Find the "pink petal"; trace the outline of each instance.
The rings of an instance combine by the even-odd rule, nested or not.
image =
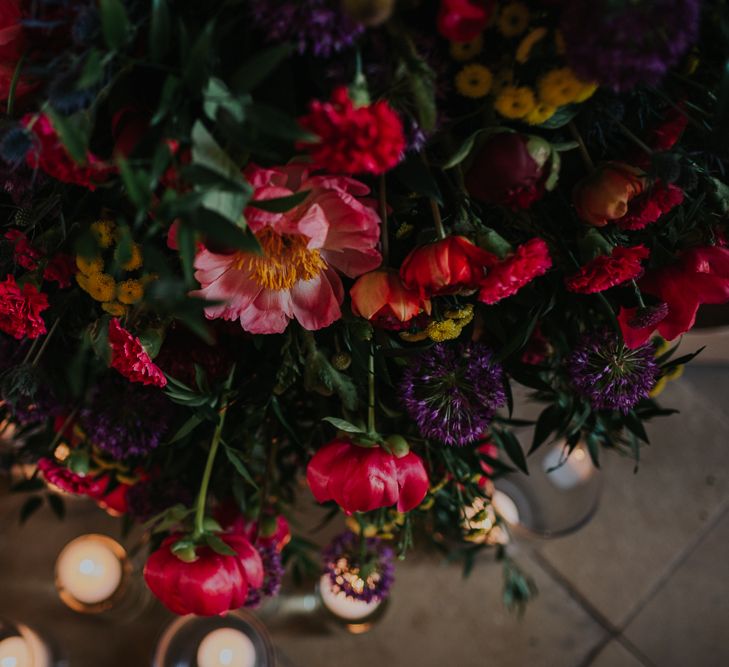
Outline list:
[[[332,272],[328,271],[308,281],[298,281],[291,290],[291,296],[294,315],[299,323],[307,330],[317,330],[328,326],[341,317],[340,305],[343,298],[343,289],[340,278]]]

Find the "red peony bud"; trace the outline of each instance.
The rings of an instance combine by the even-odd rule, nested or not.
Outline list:
[[[397,504],[397,511],[406,512],[418,506],[425,496],[429,487],[429,481],[422,459],[411,451],[399,458],[379,447],[360,447],[346,440],[334,440],[321,448],[310,461],[307,468],[307,481],[317,502],[333,500],[348,513],[369,511]]]
[[[441,0],[437,21],[438,32],[446,39],[457,42],[467,42],[473,40],[485,29],[488,24],[494,9],[495,0]]]
[[[242,607],[247,598],[249,587],[259,588],[263,585],[264,573],[262,561],[257,551],[243,535],[223,534],[219,538],[236,552],[236,556],[218,554],[207,546],[195,547],[195,560],[186,562],[177,557],[170,549],[183,535],[175,534],[165,539],[160,548],[150,555],[144,569],[144,578],[152,593],[162,601],[165,606],[173,612],[182,615],[193,613],[202,616],[218,615]]]
[[[484,275],[484,266],[491,263],[497,258],[474,244],[463,236],[451,236],[446,238],[414,249],[405,259],[400,269],[400,277],[407,288],[417,290],[423,297],[470,292],[476,289]]]
[[[370,321],[376,326],[394,330],[402,329],[411,320],[423,311],[430,313],[431,305],[429,300],[421,298],[416,290],[412,290],[405,287],[397,273],[391,270],[381,269],[360,276],[350,290],[353,313]]]
[[[617,162],[609,162],[599,167],[591,174],[579,182],[573,190],[573,203],[581,220],[588,224],[596,226],[604,226],[612,221],[618,220],[627,214],[630,201],[642,193],[645,185],[645,179],[639,169],[626,164]]]

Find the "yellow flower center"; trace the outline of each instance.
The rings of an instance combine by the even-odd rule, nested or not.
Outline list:
[[[318,250],[307,248],[308,238],[299,234],[279,234],[269,227],[266,227],[257,234],[257,238],[263,250],[262,254],[241,253],[237,263],[237,268],[242,269],[246,267],[251,271],[253,280],[262,287],[277,291],[291,289],[298,280],[308,281],[316,277],[327,267]]]

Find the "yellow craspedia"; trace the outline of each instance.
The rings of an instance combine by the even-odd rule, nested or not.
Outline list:
[[[576,101],[579,96],[584,92],[585,84],[577,78],[572,70],[567,67],[563,67],[548,72],[541,77],[538,82],[539,97],[542,102],[557,107],[566,105]]]
[[[80,255],[76,255],[76,265],[80,273],[89,276],[93,274],[100,273],[103,271],[104,265],[103,260],[100,255],[93,258],[86,258]]]
[[[453,320],[448,319],[440,322],[431,322],[426,328],[426,332],[429,338],[435,342],[443,342],[443,341],[456,339],[461,333],[463,327]]]
[[[100,220],[91,224],[91,232],[100,248],[105,249],[111,247],[115,240],[115,236],[116,226],[114,222],[110,220]]]
[[[120,266],[126,271],[133,271],[138,269],[142,267],[143,262],[142,253],[139,244],[133,242],[131,249],[131,256],[129,260]]]
[[[535,108],[536,102],[533,91],[528,87],[506,86],[497,97],[494,103],[495,109],[503,116],[510,119],[516,119],[523,118]]]
[[[114,278],[107,274],[97,273],[88,276],[88,283],[85,291],[95,300],[101,302],[108,302],[114,299],[116,292],[116,284]]]
[[[471,64],[464,66],[456,76],[455,81],[456,89],[462,95],[474,99],[478,99],[486,96],[490,91],[493,79],[491,71],[485,66],[478,64]]]
[[[547,121],[553,116],[557,109],[557,107],[542,102],[536,104],[533,110],[524,117],[525,122],[531,125],[539,125]]]
[[[120,303],[130,305],[136,303],[142,299],[144,294],[144,288],[141,282],[138,280],[130,279],[122,282],[117,285],[117,298]]]
[[[539,27],[527,34],[520,43],[515,53],[515,60],[519,63],[525,63],[529,58],[533,47],[547,35],[547,28],[543,27]]]
[[[481,35],[479,35],[472,40],[465,42],[451,42],[449,50],[451,57],[455,60],[460,62],[469,60],[477,55],[482,51],[483,45],[483,39]]]
[[[118,302],[113,301],[100,304],[103,310],[111,315],[115,317],[120,317],[126,314],[127,308],[126,306]]]
[[[496,25],[498,30],[506,37],[515,37],[523,33],[528,26],[530,18],[530,13],[528,7],[521,2],[510,2],[503,6],[499,13]]]

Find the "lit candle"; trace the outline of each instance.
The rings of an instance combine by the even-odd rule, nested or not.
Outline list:
[[[255,647],[250,638],[242,632],[233,628],[220,628],[209,633],[198,646],[197,659],[198,667],[255,667],[257,659]]]
[[[0,667],[33,667],[33,660],[30,649],[25,639],[19,636],[12,636],[0,641]]]
[[[79,537],[68,543],[61,552],[56,562],[56,585],[63,601],[74,610],[91,612],[103,610],[111,605],[111,598],[115,595],[122,585],[127,564],[125,551],[119,544],[107,536],[93,534]]]
[[[594,475],[594,468],[591,462],[589,455],[581,445],[576,446],[565,461],[564,458],[566,453],[562,445],[557,445],[544,457],[543,466],[551,483],[559,489],[568,490],[585,483]]]
[[[382,600],[377,599],[370,602],[355,599],[348,596],[341,590],[335,591],[332,586],[329,574],[324,574],[320,580],[319,590],[322,601],[325,607],[336,616],[344,620],[351,621],[357,621],[365,618],[369,616],[382,604]]]
[[[511,497],[499,490],[495,490],[492,495],[491,502],[494,509],[506,522],[512,525],[518,525],[520,521],[520,517],[517,505]]]

